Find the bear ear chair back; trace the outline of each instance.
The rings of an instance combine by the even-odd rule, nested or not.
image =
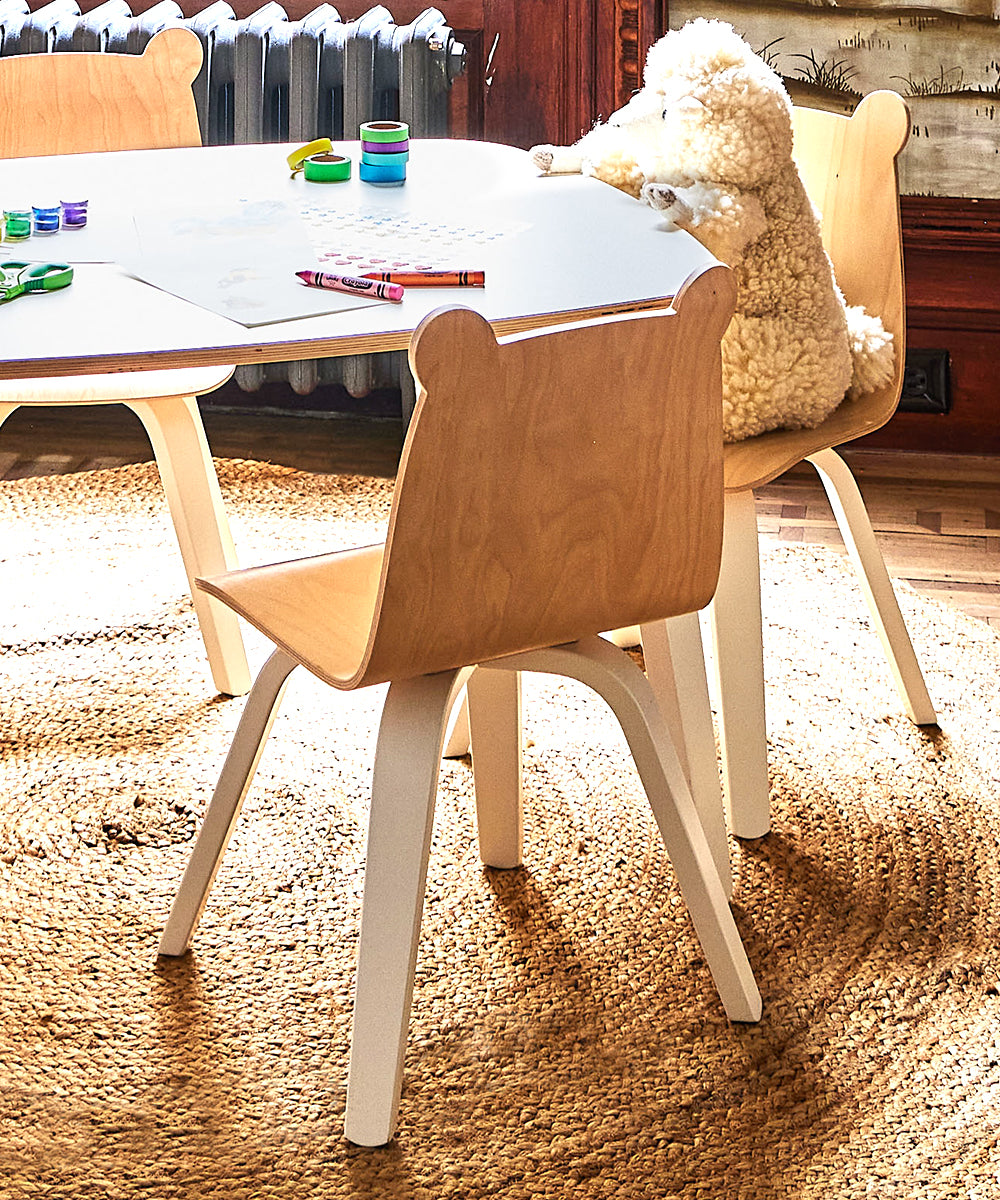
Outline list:
[[[753,491],[806,458],[820,471],[905,707],[917,724],[934,723],[935,715],[857,486],[835,448],[878,428],[893,415],[901,389],[905,350],[905,317],[896,159],[908,136],[910,116],[896,92],[867,95],[851,117],[791,106],[779,78],[745,44],[748,114],[767,92],[793,121],[794,143],[788,147],[780,178],[794,205],[779,239],[772,236],[773,176],[734,189],[725,161],[713,172],[695,170],[705,143],[676,137],[677,131],[697,127],[724,148],[752,151],[739,129],[707,129],[704,122],[659,121],[652,153],[650,122],[629,118],[649,107],[632,102],[570,147],[536,147],[539,169],[582,170],[632,191],[638,177],[641,194],[735,269],[739,289],[738,307],[723,342],[727,554],[712,609],[717,648],[724,778],[734,834],[761,837],[769,825],[757,533]],[[712,37],[732,42],[732,28],[700,20],[667,35],[650,50],[643,87],[656,91],[651,68],[674,89],[685,72],[704,83],[704,65],[713,62]],[[805,279],[811,290],[804,307],[795,305]],[[862,354],[852,354],[851,335],[858,336]]]
[[[904,101],[894,92],[878,92],[865,97],[851,118],[811,109],[795,109],[796,148],[813,199],[823,215],[823,235],[847,297],[849,320],[877,320],[892,340],[893,361],[889,377],[869,392],[844,402],[813,429],[775,431],[725,447],[727,550],[711,611],[715,637],[724,782],[734,834],[744,837],[761,837],[770,827],[764,708],[764,673],[760,639],[761,613],[754,490],[805,459],[819,472],[904,708],[915,725],[936,724],[936,716],[859,489],[846,463],[834,449],[883,425],[894,413],[901,390],[905,351],[905,316],[896,158],[908,137],[909,119]]]
[[[5,56],[0,61],[0,156],[10,158],[137,149],[200,147],[201,135],[192,85],[202,66],[203,54],[200,40],[192,30],[177,26],[163,29],[150,39],[141,55],[76,51]]]
[[[837,188],[835,207],[830,181],[850,171],[859,195],[871,197],[890,181],[890,214],[896,213],[894,158],[898,144],[882,155],[879,181],[857,180],[860,162],[852,159],[854,147],[868,144],[874,131],[862,105],[855,123],[829,114],[834,128],[815,125],[826,167],[835,160],[839,169],[809,178],[818,193],[808,196],[793,155],[793,109],[780,78],[726,23],[698,19],[663,37],[648,54],[643,90],[675,99],[677,110],[652,122],[639,96],[569,148],[535,147],[534,160],[546,170],[580,170],[621,188],[661,211],[671,227],[686,230],[736,273],[740,299],[723,344],[724,438],[733,444],[776,430],[814,430],[851,395],[879,391],[893,381],[901,331],[886,292],[856,286],[854,265],[838,232],[844,187]],[[849,236],[872,242],[860,266],[882,261],[892,229],[880,215],[870,237],[855,228]],[[844,299],[823,242],[845,257]],[[865,210],[855,198],[857,225],[865,226]],[[899,270],[880,268],[877,275],[890,282]],[[822,231],[812,202],[827,216]],[[878,127],[886,115],[876,101]]]
[[[897,92],[878,91],[863,98],[850,118],[797,105],[793,110],[796,162],[810,198],[821,215],[821,234],[838,285],[845,298],[849,326],[867,325],[871,359],[877,362],[881,348],[880,378],[865,390],[837,407],[815,429],[785,430],[727,448],[727,491],[761,486],[814,453],[849,442],[883,426],[896,411],[903,380],[906,326],[901,229],[896,161],[910,134],[909,110]],[[852,365],[855,374],[863,374],[868,359],[859,354]]]

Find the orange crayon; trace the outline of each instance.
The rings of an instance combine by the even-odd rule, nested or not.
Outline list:
[[[361,278],[409,287],[485,287],[485,273],[481,270],[428,270],[408,272],[365,272]]]

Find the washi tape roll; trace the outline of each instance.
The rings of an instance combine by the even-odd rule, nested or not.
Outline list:
[[[332,141],[328,138],[324,137],[298,147],[289,154],[286,161],[291,169],[293,178],[299,171],[303,170],[303,166],[306,159],[311,156],[332,151]]]
[[[403,139],[402,141],[388,142],[373,142],[362,139],[362,153],[399,153],[408,152],[409,146],[409,139]]]
[[[4,238],[10,242],[27,240],[30,236],[32,231],[32,212],[30,208],[12,208],[3,210]]]
[[[384,166],[374,165],[370,163],[362,162],[359,166],[359,175],[362,181],[370,183],[389,184],[400,184],[404,182],[406,177],[406,163],[392,166]]]
[[[344,156],[329,153],[313,155],[304,160],[304,174],[307,181],[318,182],[330,182],[341,181],[349,179],[351,174],[351,160]]]
[[[408,125],[402,122],[388,121],[374,121],[360,124],[360,137],[363,142],[382,143],[390,143],[408,140],[409,134]]]
[[[58,232],[61,224],[61,213],[59,204],[32,205],[33,225],[33,232],[37,235],[46,235]]]
[[[397,153],[374,152],[362,150],[360,162],[375,166],[404,166],[410,157],[407,152]],[[395,145],[398,143],[390,143],[386,145]]]
[[[79,200],[62,200],[60,204],[62,217],[62,228],[67,229],[80,229],[86,226],[88,215],[88,201],[85,199]]]

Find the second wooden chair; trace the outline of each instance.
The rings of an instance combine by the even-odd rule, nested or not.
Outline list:
[[[725,447],[725,539],[719,586],[711,607],[723,768],[732,832],[750,838],[766,834],[770,823],[767,763],[758,539],[754,491],[805,459],[818,470],[903,704],[915,724],[932,724],[937,719],[858,486],[836,447],[878,429],[894,415],[902,388],[906,343],[902,246],[896,159],[908,139],[910,124],[906,104],[896,92],[880,91],[865,96],[851,117],[804,107],[794,108],[794,153],[805,187],[820,215],[823,241],[846,301],[878,316],[893,336],[896,355],[893,379],[869,394],[844,402],[815,429],[774,431]]]
[[[0,58],[0,158],[200,146],[201,138],[192,85],[202,63],[202,50],[197,35],[185,28],[169,28],[152,37],[141,56],[112,53],[44,53]],[[194,577],[236,566],[235,552],[196,398],[225,384],[234,367],[224,366],[0,382],[0,425],[19,407],[125,404],[140,418],[151,441],[172,518],[216,688],[223,694],[242,695],[250,688],[250,677],[237,617],[224,606],[194,588]],[[59,241],[46,243],[46,253],[58,255]]]

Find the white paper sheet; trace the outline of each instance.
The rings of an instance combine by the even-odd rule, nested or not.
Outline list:
[[[117,260],[136,277],[168,292],[249,327],[310,316],[345,311],[384,302],[371,298],[307,287],[294,274],[299,270],[320,269],[304,223],[295,208],[277,200],[246,200],[218,206],[199,206],[194,213],[179,213],[175,210],[146,210],[134,217],[138,249],[132,254],[127,252]]]

